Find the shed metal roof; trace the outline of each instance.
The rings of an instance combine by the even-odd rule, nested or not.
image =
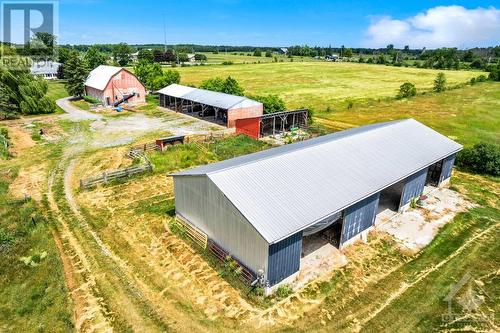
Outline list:
[[[238,96],[202,89],[185,86],[177,84],[172,84],[158,91],[158,93],[187,100],[223,109],[229,109],[241,107],[248,107],[258,105],[262,105],[262,103],[249,99],[243,96]]]
[[[173,177],[188,176],[207,176],[224,194],[266,240],[270,243],[274,243],[295,233],[367,197],[460,150],[462,146],[424,125],[412,119],[408,119],[365,126],[344,131],[289,145],[284,146],[176,173]]]
[[[91,71],[84,85],[100,90],[104,90],[112,77],[123,69],[120,67],[110,66],[104,65],[100,65]]]

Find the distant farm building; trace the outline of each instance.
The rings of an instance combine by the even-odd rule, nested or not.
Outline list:
[[[172,84],[158,91],[159,95],[159,102],[160,106],[220,124],[231,128],[235,127],[237,119],[257,117],[263,114],[263,104],[242,96],[238,96],[180,85],[176,84]]]
[[[37,62],[33,62],[30,69],[32,75],[41,77],[47,80],[57,79],[58,70],[61,64],[57,62],[51,61],[39,61]]]
[[[145,102],[146,89],[134,74],[125,69],[120,67],[101,65],[91,71],[85,83],[85,88],[86,94],[101,101],[105,106],[116,106],[122,103],[136,104]]]
[[[292,281],[303,265],[304,252],[309,248],[311,237],[329,237],[327,241],[340,248],[358,240],[366,239],[368,231],[374,228],[376,215],[388,209],[398,212],[409,206],[412,199],[421,196],[425,186],[439,186],[447,183],[451,175],[456,153],[461,150],[462,146],[416,121],[409,119],[360,127],[180,172],[173,175],[175,190],[175,209],[179,219],[206,236],[209,244],[216,244],[256,275],[266,280],[270,286]]]
[[[339,55],[337,54],[334,54],[330,55],[326,55],[325,58],[327,61],[332,61],[334,62],[338,60],[339,59]]]
[[[289,50],[286,48],[279,48],[278,51],[279,54],[287,55]]]

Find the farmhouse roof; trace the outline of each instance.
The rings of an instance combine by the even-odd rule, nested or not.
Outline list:
[[[460,150],[462,146],[424,125],[412,119],[406,119],[360,127],[216,163],[176,173],[173,177],[194,176],[208,177],[269,243],[274,243],[306,228],[318,222],[334,213],[338,212]]]
[[[60,64],[59,62],[51,61],[39,61],[37,62],[33,62],[30,70],[32,75],[51,74],[57,74]]]
[[[230,109],[243,105],[247,107],[258,105],[262,105],[262,103],[249,99],[243,96],[238,96],[202,89],[175,84],[172,84],[158,91],[158,93],[191,101],[223,109]]]
[[[124,68],[104,65],[100,65],[90,72],[85,83],[86,86],[94,88],[100,90],[104,90],[111,79],[111,78]]]

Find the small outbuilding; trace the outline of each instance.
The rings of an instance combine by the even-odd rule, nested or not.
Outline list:
[[[85,83],[85,88],[86,94],[101,101],[106,106],[116,106],[122,103],[127,103],[132,105],[145,102],[146,91],[144,86],[134,74],[124,68],[104,65],[101,65],[91,71]]]
[[[208,241],[216,244],[257,276],[266,281],[270,287],[286,282],[290,282],[298,273],[308,240],[312,235],[324,233],[335,246],[342,248],[357,240],[365,239],[369,230],[373,228],[377,213],[389,206],[396,211],[402,211],[409,206],[412,199],[421,196],[426,185],[439,186],[447,183],[451,175],[456,153],[462,149],[461,145],[413,119],[408,119],[360,127],[180,172],[173,175],[175,190],[175,207],[178,218],[205,234]]]
[[[235,127],[237,119],[257,117],[263,114],[263,104],[243,96],[238,96],[176,84],[172,84],[158,91],[159,95],[159,102],[160,106],[217,123],[231,128]]]

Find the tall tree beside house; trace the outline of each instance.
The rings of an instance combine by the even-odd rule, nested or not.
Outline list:
[[[344,57],[351,58],[353,56],[353,52],[351,48],[347,48],[345,51],[344,55],[346,56]]]
[[[131,56],[132,50],[130,46],[128,44],[124,43],[119,43],[113,47],[113,55],[114,61],[118,63],[121,66],[126,66],[131,60]]]
[[[65,65],[64,72],[65,70],[65,77],[67,80],[65,87],[67,91],[70,95],[80,97],[84,95],[85,91],[85,81],[88,75],[88,71],[83,60],[81,59],[76,51],[72,51],[70,55],[68,60]]]
[[[55,111],[56,106],[54,101],[47,97],[48,85],[44,79],[36,77],[30,74],[28,68],[13,71],[9,70],[0,70],[0,119],[16,117],[20,114],[34,114],[51,113]]]
[[[107,59],[106,55],[105,55],[99,51],[99,49],[95,46],[93,46],[89,48],[84,57],[85,62],[86,60],[87,66],[90,70],[94,69],[100,65],[102,65],[106,64]]]

